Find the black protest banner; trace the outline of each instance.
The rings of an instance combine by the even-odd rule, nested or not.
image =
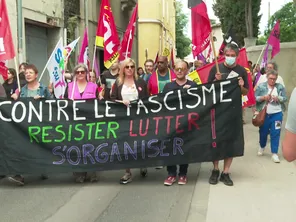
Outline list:
[[[52,100],[40,100],[0,101],[0,137],[1,141],[0,152],[0,174],[51,173],[57,173],[78,171],[98,171],[131,168],[150,167],[158,165],[170,165],[218,160],[230,157],[243,156],[244,144],[242,124],[241,93],[236,79],[202,85],[188,90],[172,91],[168,93],[155,95],[143,100],[135,101],[128,107],[120,103],[106,102],[95,100],[88,101]]]

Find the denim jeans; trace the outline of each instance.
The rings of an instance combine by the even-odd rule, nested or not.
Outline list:
[[[184,165],[180,165],[179,168],[179,176],[185,176],[187,175],[188,165],[189,164],[182,164]],[[174,166],[167,166],[167,169],[169,176],[176,176],[177,174],[177,167],[176,165]]]

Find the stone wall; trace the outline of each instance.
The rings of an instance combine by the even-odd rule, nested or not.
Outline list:
[[[296,86],[296,42],[290,42],[288,43],[281,43],[281,49],[280,53],[275,56],[272,61],[274,61],[278,64],[279,68],[279,73],[283,78],[286,86],[287,94],[290,95],[292,91]],[[254,63],[256,63],[262,50],[262,49],[266,47],[261,45],[262,46],[255,46],[247,48],[248,58],[250,60]],[[269,59],[271,58],[270,56],[271,50],[269,50]],[[260,58],[259,63],[260,64],[261,63],[261,59]]]

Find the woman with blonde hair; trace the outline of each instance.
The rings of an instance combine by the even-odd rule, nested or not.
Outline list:
[[[111,99],[114,101],[121,102],[127,106],[131,103],[129,102],[147,97],[148,97],[148,92],[146,82],[141,78],[139,78],[136,69],[135,61],[130,58],[128,58],[121,63],[121,68],[117,79],[112,87],[111,95]],[[126,173],[120,180],[120,184],[126,184],[132,181],[132,175],[130,169],[126,169]],[[141,169],[140,172],[144,178],[147,174],[147,169]]]
[[[98,87],[95,83],[88,81],[87,80],[87,76],[89,73],[88,68],[83,64],[79,64],[74,68],[73,73],[73,80],[72,82],[68,84],[68,88],[67,95],[68,93],[68,98],[72,100],[77,100],[84,99],[82,100],[91,99],[96,99],[98,94],[97,87]],[[83,172],[75,172],[74,175],[76,182],[81,183],[82,183],[86,180],[87,176],[88,173],[89,175],[91,183],[92,182],[98,181],[97,177],[96,172],[89,172],[91,173]]]

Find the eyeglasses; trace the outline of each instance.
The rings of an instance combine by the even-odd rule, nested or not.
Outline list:
[[[126,69],[134,69],[136,67],[133,65],[131,66],[125,66]]]
[[[186,70],[183,68],[175,68],[175,72],[182,72]]]
[[[268,78],[269,80],[276,81],[278,79],[274,78]]]
[[[85,71],[76,71],[75,74],[85,74],[87,72]]]

